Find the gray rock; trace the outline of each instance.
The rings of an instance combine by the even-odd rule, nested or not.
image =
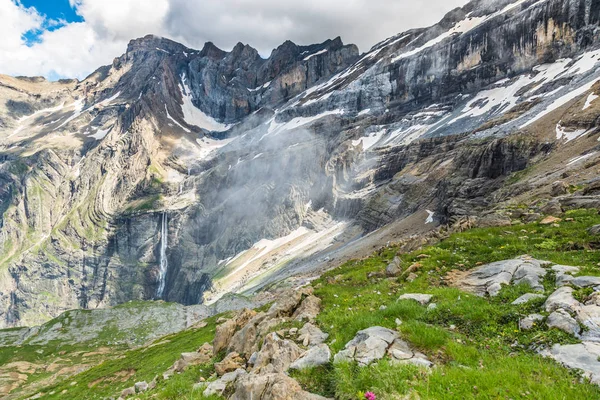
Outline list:
[[[400,364],[410,364],[428,368],[434,365],[428,360],[425,355],[417,352],[414,352],[406,342],[400,339],[396,339],[392,344],[388,350],[388,354],[393,362],[391,363]]]
[[[592,235],[600,235],[600,225],[596,225],[592,227],[591,227],[588,232]]]
[[[398,333],[389,329],[381,327],[372,327],[365,330],[358,332],[353,340],[346,344],[345,349],[336,354],[334,358],[335,363],[356,361],[360,366],[365,366],[384,357],[390,347],[398,337]]]
[[[561,196],[567,194],[570,186],[563,181],[557,181],[552,184],[551,193],[552,196],[555,197]]]
[[[573,296],[573,288],[565,286],[558,289],[553,293],[549,296],[544,305],[545,310],[548,312],[553,312],[559,309],[564,309],[571,312],[575,313],[576,311],[581,305]]]
[[[571,280],[571,284],[577,287],[583,288],[600,286],[600,277],[592,276],[582,276],[578,277],[575,277],[575,278]]]
[[[525,330],[525,331],[533,329],[534,326],[544,319],[544,316],[539,314],[532,314],[524,318],[519,321],[519,327],[521,330]]]
[[[412,300],[417,302],[421,304],[422,305],[426,305],[430,303],[433,297],[432,295],[424,294],[404,294],[399,297],[398,300]]]
[[[550,328],[556,328],[561,330],[572,335],[577,335],[581,332],[581,328],[577,322],[569,313],[562,309],[558,309],[549,315],[546,321],[547,326]]]
[[[546,297],[542,294],[532,293],[528,293],[523,295],[511,303],[513,305],[519,305],[527,303],[532,300],[537,299],[544,298]]]
[[[600,384],[600,362],[597,361],[600,357],[600,342],[584,342],[577,344],[565,345],[555,344],[551,349],[543,351],[541,354],[552,358],[558,362],[571,369],[583,371],[584,375],[590,379],[593,384]]]
[[[325,342],[328,338],[329,334],[325,333],[320,329],[316,326],[310,323],[306,323],[298,332],[299,333],[298,340],[306,347],[317,346]]]
[[[214,395],[222,395],[229,385],[233,383],[241,376],[247,375],[246,371],[242,369],[239,369],[235,371],[228,373],[224,375],[220,378],[215,381],[210,382],[206,384],[206,388],[202,394],[207,397]]]
[[[134,385],[136,393],[141,393],[146,392],[149,388],[149,386],[147,382],[143,381],[142,382],[138,382]]]
[[[329,348],[326,344],[322,344],[317,346],[312,347],[298,359],[290,365],[290,369],[294,369],[299,370],[328,364],[330,362],[332,354]]]
[[[503,285],[527,283],[533,290],[540,291],[544,291],[542,280],[548,271],[543,267],[549,264],[549,262],[537,260],[527,256],[523,256],[516,259],[500,261],[479,267],[466,273],[466,275],[455,284],[459,287],[476,294],[482,296],[488,295],[493,297],[498,295]]]
[[[386,275],[389,277],[396,277],[401,275],[402,274],[401,261],[399,257],[395,257],[391,263],[386,267]]]
[[[303,352],[293,341],[280,339],[276,333],[271,333],[266,336],[263,346],[258,353],[252,369],[253,373],[269,374],[274,373],[282,373],[287,371],[291,364],[299,358]]]

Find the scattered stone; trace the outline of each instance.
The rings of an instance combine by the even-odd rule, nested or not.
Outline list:
[[[537,299],[544,298],[546,297],[542,294],[531,293],[527,293],[517,299],[510,304],[515,305],[519,305],[527,303],[532,300]]]
[[[546,323],[549,328],[556,328],[561,330],[572,335],[577,335],[581,332],[581,328],[575,319],[566,311],[562,309],[559,309],[550,314],[546,321]]]
[[[282,373],[275,373],[273,374],[258,375],[250,374],[240,376],[235,382],[235,392],[230,400],[326,400],[323,397],[313,394],[307,392],[302,389],[298,382]]]
[[[418,277],[419,276],[415,273],[411,273],[407,276],[406,281],[410,283],[415,281]]]
[[[391,263],[386,267],[386,273],[387,277],[396,277],[401,275],[402,274],[401,261],[399,257],[395,257]]]
[[[433,310],[437,309],[437,305],[436,303],[432,303],[428,305],[427,309],[431,311],[432,310]]]
[[[529,223],[537,221],[542,217],[542,215],[538,213],[529,213],[524,216],[524,218],[525,222]]]
[[[432,295],[424,294],[404,294],[397,299],[400,300],[413,300],[421,304],[422,305],[426,305],[430,303],[433,297]]]
[[[258,353],[252,371],[254,373],[260,373],[265,374],[286,372],[292,363],[301,356],[303,352],[293,341],[280,339],[276,333],[271,333],[266,336],[263,346]]]
[[[359,365],[364,366],[368,365],[374,361],[381,359],[386,355],[388,349],[398,337],[398,333],[389,329],[381,327],[372,327],[365,330],[359,331],[353,340],[347,343],[344,349],[334,356],[334,363],[356,361]]]
[[[543,213],[543,214],[552,216],[557,217],[563,214],[563,211],[558,201],[551,201],[539,210]]]
[[[136,393],[135,387],[130,387],[121,391],[120,397],[124,398],[124,399],[130,396],[134,396]]]
[[[292,317],[293,319],[298,321],[307,320],[310,322],[314,322],[321,309],[321,299],[313,295],[310,295],[303,300],[299,308],[295,312]]]
[[[539,314],[532,314],[524,318],[519,321],[519,327],[521,330],[525,330],[525,331],[533,329],[533,328],[536,324],[544,319],[544,316]]]
[[[398,338],[392,344],[388,350],[388,354],[392,360],[393,363],[402,364],[410,364],[429,368],[434,365],[423,354],[418,352],[414,352],[406,342]]]
[[[322,344],[311,348],[298,359],[290,365],[290,369],[294,369],[298,370],[305,369],[328,364],[331,359],[331,352],[329,348],[326,344]]]
[[[553,216],[549,216],[540,221],[541,226],[542,225],[551,225],[557,223],[561,221],[561,219]]]
[[[561,196],[567,194],[570,186],[563,181],[557,181],[552,184],[551,193],[552,196],[555,197]]]
[[[141,382],[139,382],[135,383],[134,387],[136,392],[138,393],[142,393],[147,391],[148,389],[149,391],[149,385],[147,382],[143,381]]]
[[[590,235],[600,235],[600,225],[596,225],[592,227],[588,230],[588,231]]]
[[[205,344],[196,352],[182,353],[179,360],[174,363],[173,369],[177,372],[182,372],[190,366],[193,366],[208,363],[213,358],[212,347],[210,344]]]
[[[237,370],[243,367],[245,363],[244,359],[236,352],[232,352],[227,355],[222,361],[214,365],[217,375],[222,376],[226,374]]]
[[[323,343],[328,339],[329,335],[311,323],[307,323],[297,332],[299,333],[298,340],[306,347],[317,346]]]
[[[237,370],[226,374],[216,381],[211,382],[198,387],[207,387],[202,394],[207,397],[209,396],[216,395],[221,396],[225,391],[229,385],[237,380],[241,376],[247,375],[246,371],[242,369]]]
[[[575,278],[571,275],[578,273],[580,269],[578,267],[570,266],[558,265],[554,265],[551,269],[555,272],[556,278],[556,285],[559,287],[572,283],[570,282]]]
[[[216,354],[227,348],[236,331],[244,326],[253,318],[258,314],[254,310],[244,309],[235,317],[226,321],[222,324],[217,326],[215,333],[215,337],[213,341],[213,353]]]

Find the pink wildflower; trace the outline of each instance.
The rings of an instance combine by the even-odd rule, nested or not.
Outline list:
[[[366,400],[376,400],[376,395],[372,392],[366,392],[364,397],[365,397]]]

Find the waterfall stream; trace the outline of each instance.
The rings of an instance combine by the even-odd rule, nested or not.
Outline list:
[[[162,217],[161,233],[160,254],[159,285],[157,291],[157,298],[162,298],[164,293],[167,273],[168,267],[168,261],[166,253],[168,246],[168,217],[166,212],[163,212]]]

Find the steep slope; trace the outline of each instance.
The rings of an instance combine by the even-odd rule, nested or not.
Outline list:
[[[0,97],[6,101],[0,110],[0,211],[4,212],[0,225],[0,326],[37,324],[70,308],[96,308],[136,299],[159,298],[189,304],[214,301],[227,292],[254,292],[277,280],[299,275],[301,281],[350,257],[366,255],[377,245],[399,237],[426,233],[438,223],[466,219],[500,223],[490,210],[499,202],[530,194],[548,198],[550,186],[561,176],[575,186],[593,179],[598,155],[597,131],[600,103],[595,102],[598,83],[600,0],[477,0],[451,12],[436,26],[406,32],[382,42],[360,57],[355,46],[344,46],[339,39],[307,47],[285,42],[264,61],[253,48],[239,44],[227,53],[208,43],[200,52],[152,35],[132,42],[124,55],[81,82],[48,83],[37,79],[1,77]],[[536,172],[524,184],[512,173],[536,167]]]

